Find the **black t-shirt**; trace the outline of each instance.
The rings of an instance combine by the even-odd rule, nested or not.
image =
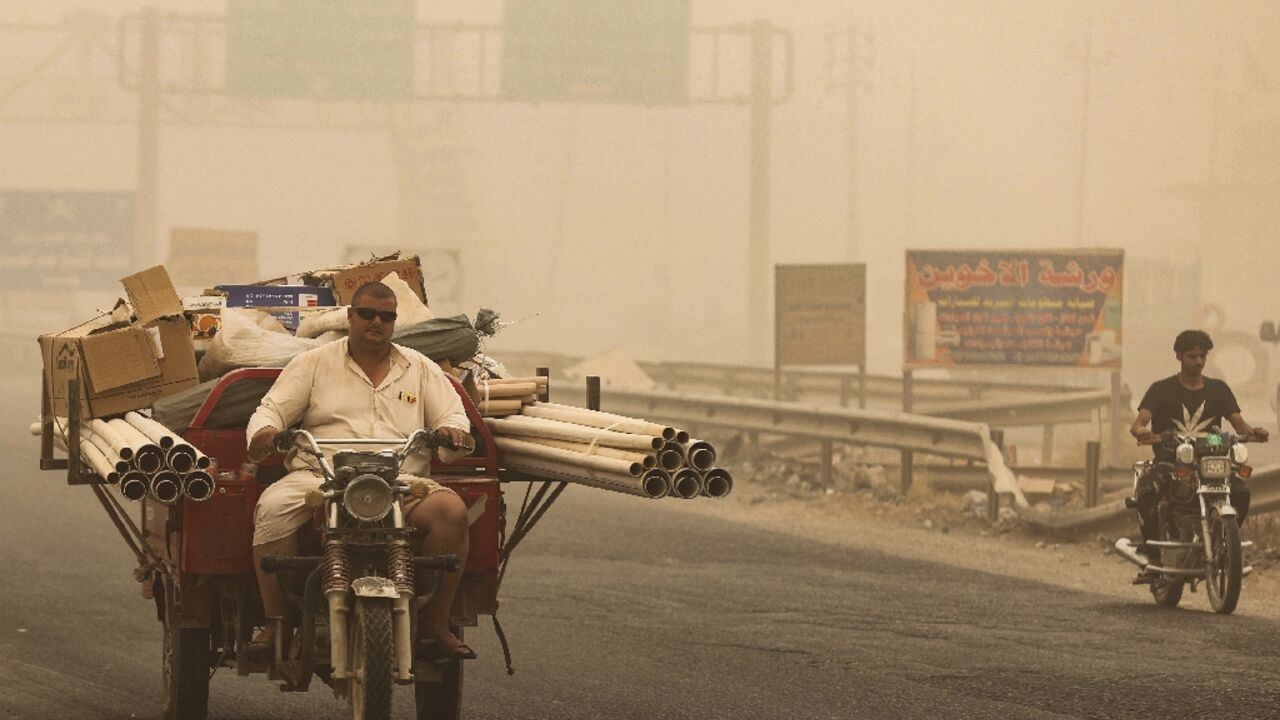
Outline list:
[[[1228,426],[1227,417],[1241,410],[1231,388],[1222,380],[1204,377],[1204,386],[1198,390],[1188,390],[1175,375],[1152,384],[1139,404],[1139,410],[1146,409],[1152,413],[1152,431],[1158,434],[1168,430],[1174,430],[1183,435],[1204,436],[1211,428],[1224,429]],[[1164,455],[1172,455],[1169,451],[1162,451],[1157,447],[1157,459],[1166,459]]]

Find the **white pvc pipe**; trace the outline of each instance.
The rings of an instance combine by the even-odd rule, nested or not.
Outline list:
[[[107,422],[100,419],[90,420],[90,426],[94,433],[107,442],[118,456],[123,460],[128,461],[132,460],[134,452],[127,442]]]
[[[168,450],[165,457],[165,464],[167,468],[181,475],[185,475],[197,469],[195,456],[191,446],[185,445],[176,445]]]
[[[606,428],[625,433],[659,436],[665,440],[675,440],[678,432],[675,428],[621,415],[554,403],[538,403],[522,409],[522,414],[529,417],[535,417],[574,423],[591,427]]]
[[[686,446],[687,461],[690,466],[702,472],[710,470],[716,462],[717,454],[714,448],[709,442],[702,440],[691,440]]]
[[[587,443],[531,436],[522,436],[521,438],[533,443],[589,455],[593,455],[640,463],[646,469],[657,466],[657,460],[654,454],[627,450],[599,445],[592,445]]]
[[[109,461],[97,447],[85,440],[80,441],[80,456],[98,475],[108,482],[114,484],[119,482],[120,476],[114,469]]]
[[[486,418],[486,422],[496,435],[544,437],[620,448],[644,451],[655,450],[663,446],[662,437],[638,435],[586,426],[573,423],[520,415],[497,419]]]
[[[203,501],[208,499],[214,494],[215,484],[213,479],[208,473],[199,470],[183,475],[181,483],[184,495],[194,501]]]
[[[133,451],[134,455],[132,461],[137,468],[147,474],[152,474],[160,470],[164,462],[164,455],[159,446],[153,443],[132,425],[123,419],[117,418],[106,423]]]
[[[127,499],[135,501],[142,499],[147,494],[149,487],[148,479],[146,475],[139,471],[135,470],[131,470],[121,475],[119,486],[121,492]]]
[[[683,499],[691,499],[700,495],[702,491],[702,479],[698,472],[691,468],[683,468],[672,475],[671,486],[672,486],[671,495]]]
[[[658,451],[657,456],[658,464],[664,469],[673,473],[683,467],[685,463],[685,457],[684,448],[679,444],[672,442],[668,442]]]
[[[151,496],[160,502],[168,504],[173,502],[181,496],[182,490],[181,478],[175,473],[166,470],[155,473],[151,480],[150,486]]]
[[[657,468],[647,471],[640,477],[603,473],[594,473],[583,467],[515,454],[505,454],[503,460],[506,467],[540,477],[545,477],[638,496],[653,498],[663,497],[669,490],[665,472]]]
[[[729,495],[732,490],[733,482],[731,474],[723,468],[714,468],[703,475],[702,494],[713,499],[719,499]]]
[[[181,442],[180,438],[163,425],[134,411],[125,414],[124,419],[153,443],[166,451]]]
[[[518,438],[496,436],[494,440],[499,449],[504,453],[512,452],[523,456],[540,458],[599,472],[639,477],[644,470],[643,463],[585,454],[539,444]]]

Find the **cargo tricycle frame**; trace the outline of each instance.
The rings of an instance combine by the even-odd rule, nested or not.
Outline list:
[[[285,473],[278,457],[261,464],[256,479],[236,472],[247,459],[244,425],[228,427],[214,416],[221,400],[233,389],[261,397],[281,371],[277,368],[248,368],[230,371],[215,384],[182,436],[212,460],[217,489],[208,500],[195,501],[185,497],[167,505],[148,497],[139,502],[140,517],[137,522],[106,481],[88,470],[79,457],[80,388],[74,379],[67,387],[67,458],[54,457],[55,418],[47,387],[42,393],[41,470],[66,470],[68,484],[89,486],[139,563],[134,572],[144,596],[152,599],[163,629],[162,684],[166,718],[199,719],[206,717],[210,677],[223,667],[242,676],[267,672],[286,691],[307,690],[316,664],[315,654],[296,648],[293,655],[261,661],[247,651],[253,626],[265,623],[252,562],[253,513],[260,491]],[[477,448],[468,458],[432,465],[432,478],[457,492],[469,508],[470,547],[462,581],[451,610],[451,623],[460,637],[463,628],[477,625],[480,615],[490,615],[503,648],[508,671],[513,672],[507,641],[497,620],[497,594],[511,553],[565,489],[567,485],[502,469],[495,442],[474,403],[458,381],[450,378],[470,421]],[[418,718],[460,718],[464,672],[462,661],[415,661],[412,669]],[[529,482],[520,510],[508,537],[502,483]],[[598,383],[588,382],[589,404],[598,408]],[[303,603],[305,590],[293,598]]]

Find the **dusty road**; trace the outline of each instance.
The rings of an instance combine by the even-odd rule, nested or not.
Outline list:
[[[517,674],[507,678],[491,628],[486,624],[467,635],[482,657],[468,667],[466,708],[469,718],[995,718],[1280,717],[1280,624],[1256,615],[1214,617],[1198,595],[1180,611],[1161,611],[1139,593],[1090,592],[999,574],[929,560],[897,557],[863,543],[830,544],[762,529],[666,501],[651,502],[573,487],[517,552],[503,591],[502,619],[514,649]],[[159,628],[129,575],[134,563],[85,489],[67,487],[55,473],[35,473],[35,439],[22,434],[35,406],[34,390],[11,388],[2,444],[13,463],[3,472],[4,520],[0,524],[0,604],[0,718],[156,718],[159,706]],[[341,718],[343,709],[325,692],[285,696],[261,678],[241,679],[220,670],[211,687],[211,718]],[[399,715],[409,717],[410,693],[403,692]]]

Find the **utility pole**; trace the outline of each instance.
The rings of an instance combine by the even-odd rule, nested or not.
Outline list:
[[[918,57],[913,53],[911,61],[909,80],[909,96],[907,139],[908,143],[907,176],[907,247],[913,247],[915,242],[916,226],[917,136],[917,98],[918,88],[917,71]]]
[[[766,344],[766,331],[771,325],[768,319],[770,304],[771,257],[770,246],[770,188],[773,50],[773,27],[768,21],[756,20],[751,24],[750,139],[748,243],[748,352],[758,357],[767,357],[771,355]]]
[[[874,66],[874,39],[870,32],[860,28],[857,17],[851,12],[844,33],[831,32],[827,34],[828,46],[828,71],[832,75],[838,59],[844,60],[840,78],[828,77],[828,90],[841,89],[845,93],[846,161],[847,171],[846,204],[847,257],[850,262],[858,262],[860,255],[858,225],[859,215],[857,198],[858,182],[858,92],[872,89],[865,72]],[[834,40],[842,35],[845,42],[841,59],[834,45]]]
[[[1086,22],[1085,44],[1083,53],[1069,52],[1069,58],[1081,64],[1083,72],[1082,103],[1080,126],[1079,157],[1077,172],[1074,243],[1078,248],[1085,245],[1085,199],[1088,153],[1089,117],[1091,102],[1092,71],[1095,65],[1101,65],[1112,56],[1109,52],[1102,56],[1094,57],[1093,40],[1094,17],[1089,15]]]
[[[140,267],[149,266],[155,261],[159,176],[159,120],[161,93],[159,68],[160,20],[158,11],[152,6],[142,10],[138,87],[137,152],[135,210],[134,265]]]

